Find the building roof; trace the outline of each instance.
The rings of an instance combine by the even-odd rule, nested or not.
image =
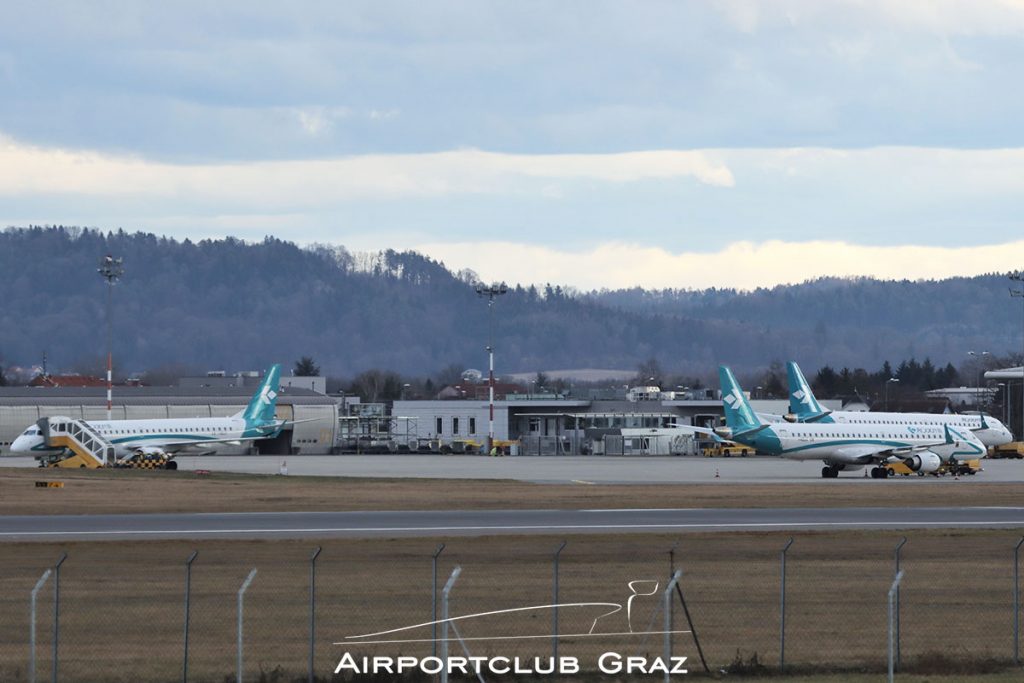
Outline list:
[[[249,387],[116,387],[113,395],[114,405],[193,405],[197,404],[234,405],[247,403],[253,392]],[[39,405],[106,405],[105,386],[99,387],[0,387],[0,405],[12,406]],[[286,386],[279,391],[278,403],[311,405],[322,404],[332,404],[336,402],[333,398],[305,389]]]
[[[458,399],[487,400],[489,396],[489,385],[485,383],[476,384],[464,382],[459,384],[444,387],[437,395],[438,399],[445,400]],[[519,384],[495,381],[494,386],[494,395],[496,399],[503,398],[507,395],[516,394],[527,394],[527,389]]]
[[[1024,367],[1017,366],[1019,367],[1014,367],[991,370],[986,371],[984,374],[984,378],[989,380],[1010,379],[1020,379],[1024,374]]]
[[[105,387],[107,382],[103,378],[81,375],[45,375],[41,374],[33,378],[29,384],[30,387]]]

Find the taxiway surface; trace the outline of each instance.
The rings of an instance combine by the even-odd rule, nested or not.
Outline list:
[[[290,475],[380,478],[477,479],[504,479],[542,483],[623,484],[738,483],[805,483],[821,479],[821,461],[794,461],[771,457],[728,458],[635,456],[631,457],[602,456],[499,457],[425,454],[421,455],[251,456],[180,456],[176,459],[181,469],[260,474],[278,474],[284,465]],[[983,472],[968,478],[973,482],[1024,483],[1024,460],[982,460]],[[950,481],[953,477],[895,477],[885,481],[865,479],[865,470],[842,474],[830,482],[873,482],[879,485]],[[0,457],[0,466],[33,467],[37,464],[31,457]]]
[[[688,532],[943,528],[1024,528],[1024,507],[964,507],[956,508],[926,508],[694,509],[427,511],[239,513],[111,515],[0,516],[0,541],[55,541],[133,539],[282,538],[318,538],[339,537],[388,538],[422,536],[480,536],[500,534],[536,535],[578,533]]]

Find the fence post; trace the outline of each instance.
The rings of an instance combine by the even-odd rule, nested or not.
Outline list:
[[[51,574],[52,570],[48,568],[43,574],[37,582],[31,592],[30,605],[30,651],[29,674],[28,679],[29,683],[35,683],[36,679],[36,611],[37,597],[39,592]]]
[[[674,576],[675,572],[674,561],[674,555],[679,543],[678,542],[672,546],[668,552],[669,558],[669,570],[670,570],[668,575],[670,580]],[[672,624],[672,620],[670,617],[669,627],[671,628]]]
[[[672,649],[672,612],[673,608],[672,595],[681,576],[681,570],[674,572],[668,585],[663,594],[664,642],[663,660],[666,666],[664,674],[664,679],[665,683],[669,683],[670,676]]]
[[[316,621],[315,617],[316,611],[316,599],[315,595],[316,577],[316,561],[323,548],[318,545],[314,550],[310,558],[310,584],[309,607],[309,629],[310,633],[309,648],[308,675],[308,683],[314,683],[314,668]]]
[[[190,620],[190,597],[191,575],[191,566],[198,554],[197,550],[192,552],[185,562],[185,581],[184,604],[184,622],[183,645],[182,679],[183,683],[187,683],[188,675],[189,640]]]
[[[895,671],[899,670],[901,662],[900,598],[900,588],[898,584],[896,586],[894,609],[895,609],[894,619],[895,635]],[[895,561],[894,576],[898,575],[901,571],[901,550],[908,540],[903,536],[896,546],[894,553]]]
[[[54,566],[54,606],[53,629],[52,657],[51,676],[52,683],[57,683],[58,677],[59,655],[59,629],[60,585],[60,570],[61,566],[67,558],[67,553],[64,551]]]
[[[894,674],[894,599],[900,583],[903,577],[904,573],[901,569],[896,575],[888,593],[888,679],[889,683],[893,683]]]
[[[448,638],[449,616],[449,600],[450,592],[461,572],[461,566],[456,566],[453,571],[444,588],[442,594],[442,617],[443,621],[442,642],[442,654],[441,658],[443,666],[441,673],[441,683],[448,683]]]
[[[257,568],[253,568],[250,572],[238,591],[237,596],[237,683],[243,683],[243,647],[244,643],[243,630],[244,595],[257,572]]]
[[[1015,664],[1020,664],[1019,650],[1020,634],[1020,617],[1019,572],[1019,551],[1022,544],[1024,544],[1024,536],[1017,543],[1014,549],[1014,570],[1013,574],[1014,578],[1013,603],[1014,611],[1013,623],[1014,641],[1014,658]]]
[[[781,551],[780,603],[780,671],[784,671],[785,667],[785,634],[786,612],[786,567],[787,551],[795,540],[791,537]]]
[[[552,641],[553,647],[553,658],[557,663],[558,655],[559,625],[558,621],[559,581],[559,555],[568,543],[563,540],[554,553],[553,570],[553,637]]]
[[[444,543],[440,543],[432,557],[432,614],[431,618],[432,624],[432,656],[437,657],[437,571],[438,557],[446,547]]]

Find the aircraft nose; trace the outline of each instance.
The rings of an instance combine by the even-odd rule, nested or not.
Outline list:
[[[19,436],[12,442],[11,447],[11,452],[23,452],[27,450],[24,436]]]

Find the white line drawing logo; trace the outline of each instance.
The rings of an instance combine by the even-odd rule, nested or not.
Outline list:
[[[636,580],[628,582],[630,594],[625,603],[611,602],[587,602],[546,604],[512,608],[475,613],[451,617],[446,620],[430,621],[403,627],[345,637],[345,641],[333,643],[337,645],[368,644],[397,644],[427,642],[440,642],[442,638],[405,638],[380,639],[381,637],[452,622],[459,622],[502,614],[509,614],[543,610],[594,607],[607,607],[612,609],[596,617],[587,633],[566,633],[558,634],[559,638],[570,637],[637,636],[691,633],[689,630],[651,631],[635,631],[632,624],[633,604],[635,598],[653,596],[657,593],[660,583],[656,580]],[[628,631],[596,631],[599,622],[622,611],[625,606]],[[521,640],[551,638],[554,634],[546,634],[475,637],[463,637],[462,641]],[[646,587],[651,589],[645,592]]]

